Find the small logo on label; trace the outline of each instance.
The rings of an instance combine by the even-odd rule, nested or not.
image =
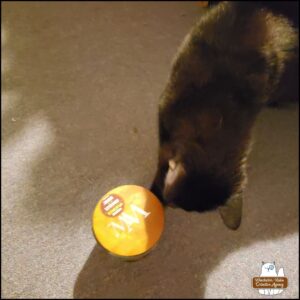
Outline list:
[[[288,284],[288,278],[284,276],[284,272],[283,268],[280,268],[277,273],[275,262],[269,263],[262,262],[261,271],[261,273],[259,277],[254,277],[252,280],[252,287],[259,290],[257,291],[262,295],[270,295],[272,296],[280,294],[283,292],[283,289],[287,288]]]
[[[124,209],[124,202],[122,198],[118,195],[112,194],[110,195],[108,195],[101,203],[101,209],[103,213],[107,216],[111,217],[115,217],[122,213]]]

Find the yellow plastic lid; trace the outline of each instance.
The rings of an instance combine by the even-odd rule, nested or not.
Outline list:
[[[101,198],[95,208],[93,215],[93,231],[96,239],[101,246],[111,253],[118,256],[131,257],[137,256],[147,252],[157,243],[161,236],[164,226],[164,210],[162,205],[155,195],[151,193],[148,189],[135,185],[124,185],[111,190]]]

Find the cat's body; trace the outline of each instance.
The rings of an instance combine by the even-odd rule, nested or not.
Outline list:
[[[274,15],[266,10],[256,8],[253,4],[224,2],[217,5],[203,15],[185,39],[174,60],[170,77],[166,87],[162,94],[159,110],[159,130],[160,146],[158,168],[151,190],[166,204],[174,204],[186,210],[204,211],[221,207],[221,214],[226,224],[234,229],[240,225],[241,205],[242,195],[246,179],[245,165],[251,142],[251,129],[260,110],[269,100],[278,87],[286,66],[296,59],[298,51],[298,34],[285,18]]]

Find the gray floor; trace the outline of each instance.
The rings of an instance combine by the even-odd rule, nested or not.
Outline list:
[[[283,109],[267,109],[260,114],[255,130],[255,144],[250,158],[249,177],[242,227],[236,232],[227,230],[216,213],[196,214],[170,209],[166,213],[166,228],[160,244],[149,256],[135,263],[126,263],[108,255],[96,245],[91,229],[91,216],[98,199],[111,188],[127,183],[149,186],[155,171],[157,155],[156,115],[158,99],[166,81],[172,57],[184,36],[199,14],[197,3],[140,3],[60,2],[4,3],[2,8],[2,179],[2,298],[87,297],[186,297],[253,298],[262,297],[251,286],[251,278],[260,274],[261,261],[276,261],[277,267],[283,267],[290,285],[278,298],[299,297],[298,210],[298,106],[293,105]]]

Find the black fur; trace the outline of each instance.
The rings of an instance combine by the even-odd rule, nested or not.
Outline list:
[[[160,146],[157,172],[151,190],[165,203],[173,203],[186,210],[206,211],[225,204],[229,197],[244,190],[246,179],[245,166],[251,143],[251,130],[258,114],[264,105],[276,96],[288,65],[298,65],[298,34],[288,20],[256,5],[248,2],[223,2],[209,9],[200,19],[191,31],[180,48],[174,60],[169,80],[162,94],[159,110],[159,138]],[[166,188],[165,180],[169,169],[169,161],[175,162],[177,178]]]

